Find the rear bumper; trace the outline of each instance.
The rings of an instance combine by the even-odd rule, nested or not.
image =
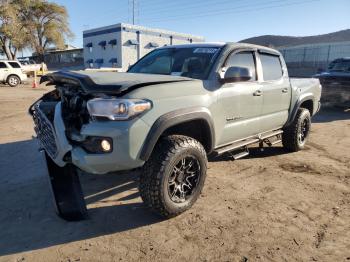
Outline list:
[[[72,163],[79,168],[86,172],[96,174],[103,174],[116,171],[128,170],[140,167],[145,163],[139,157],[140,151],[147,134],[150,128],[145,122],[140,119],[135,119],[128,121],[119,121],[91,122],[82,126],[80,133],[80,137],[85,138],[93,136],[108,137],[113,140],[113,152],[102,154],[92,154],[85,151],[82,147],[72,144],[67,138],[65,133],[66,131],[63,120],[61,116],[61,103],[57,103],[55,109],[54,122],[53,126],[55,137],[55,142],[57,149],[56,155],[49,154],[52,160],[59,166],[63,167],[68,163]],[[41,144],[47,153],[48,151],[42,143]]]
[[[28,82],[28,78],[26,74],[24,74],[20,76],[21,82],[22,83],[27,83]]]

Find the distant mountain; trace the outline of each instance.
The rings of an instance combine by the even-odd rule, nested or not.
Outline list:
[[[265,46],[275,47],[288,46],[292,46],[305,44],[326,43],[333,42],[350,41],[350,29],[346,29],[348,30],[343,30],[327,34],[312,36],[299,37],[291,36],[267,35],[259,36],[246,39],[239,41],[241,42],[255,44]]]

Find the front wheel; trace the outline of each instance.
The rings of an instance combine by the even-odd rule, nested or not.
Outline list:
[[[150,158],[145,164],[142,171],[140,179],[140,194],[145,204],[158,214],[165,218],[173,217],[189,209],[195,203],[199,196],[203,187],[206,176],[207,164],[207,160],[206,153],[202,145],[196,140],[187,136],[172,135],[161,139],[154,149]]]
[[[7,82],[11,87],[15,87],[20,84],[20,80],[19,77],[15,76],[16,75],[12,75],[8,77]]]
[[[300,108],[298,111],[296,116],[294,120],[291,124],[291,125],[286,128],[285,128],[284,132],[282,136],[282,142],[285,149],[291,152],[296,152],[301,150],[304,149],[307,140],[310,132],[311,126],[311,116],[309,110],[308,110],[304,108]]]

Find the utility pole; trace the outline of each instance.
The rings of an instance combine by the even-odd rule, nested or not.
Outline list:
[[[137,21],[138,11],[138,0],[130,0],[128,1],[129,9],[129,16],[131,11],[132,15],[131,13],[132,20],[131,18],[132,22],[132,23],[134,26]]]
[[[135,0],[132,0],[132,4],[133,6],[132,10],[133,14],[133,25],[135,25]]]

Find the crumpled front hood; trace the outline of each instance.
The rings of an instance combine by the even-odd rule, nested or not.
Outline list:
[[[167,75],[143,74],[130,73],[108,72],[71,71],[59,71],[42,77],[40,83],[48,82],[48,85],[67,85],[80,86],[84,92],[88,94],[97,93],[113,94],[115,95],[124,94],[132,90],[146,86],[185,81],[196,81],[193,79],[184,77]]]

